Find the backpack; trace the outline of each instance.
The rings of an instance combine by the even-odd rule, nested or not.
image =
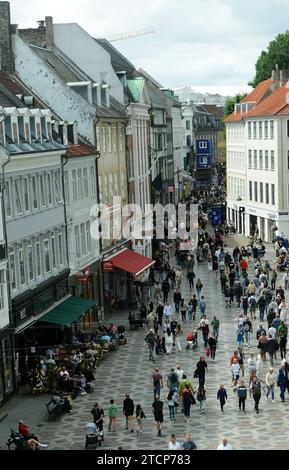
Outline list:
[[[170,374],[169,377],[169,381],[172,383],[177,383],[178,381],[178,375],[174,372]]]

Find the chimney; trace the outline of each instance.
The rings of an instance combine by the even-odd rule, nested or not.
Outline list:
[[[12,49],[11,33],[10,28],[10,6],[9,2],[5,1],[0,1],[0,70],[5,71],[13,72],[14,68]]]
[[[45,19],[46,37],[46,48],[51,49],[53,49],[52,48],[54,44],[53,24],[53,18],[50,16],[46,16]]]
[[[289,70],[287,69],[282,69],[280,70],[276,64],[276,68],[272,71],[272,77],[271,75],[272,82],[272,86],[273,90],[274,90],[280,87],[284,86],[289,79]]]

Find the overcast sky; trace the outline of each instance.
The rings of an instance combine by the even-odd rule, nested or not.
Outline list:
[[[164,85],[173,88],[192,85],[195,90],[214,92],[218,91],[227,94],[248,90],[247,83],[254,75],[254,65],[260,53],[278,33],[286,31],[289,26],[289,0],[276,0],[269,2],[262,0],[106,0],[52,0],[48,2],[41,0],[10,0],[11,8],[11,21],[22,27],[36,27],[36,21],[52,15],[55,23],[77,22],[94,37],[101,37],[148,28],[152,28],[156,33],[112,43],[137,67],[142,67]]]

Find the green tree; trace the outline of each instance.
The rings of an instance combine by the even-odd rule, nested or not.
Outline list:
[[[289,31],[285,31],[287,32],[277,35],[275,39],[269,43],[266,51],[262,51],[259,57],[255,66],[256,71],[255,78],[248,84],[254,87],[266,79],[270,78],[272,71],[278,65],[279,69],[289,69]]]
[[[247,97],[247,93],[242,93],[231,97],[228,97],[225,103],[224,110],[224,116],[226,117],[235,111],[234,110],[235,104],[240,102],[246,95]]]

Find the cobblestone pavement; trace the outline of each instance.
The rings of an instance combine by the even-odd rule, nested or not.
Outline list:
[[[215,449],[222,435],[227,434],[234,449],[289,449],[289,435],[286,430],[289,416],[288,396],[285,403],[281,403],[279,396],[279,389],[276,390],[277,403],[273,404],[271,400],[267,401],[263,393],[260,404],[260,415],[255,415],[253,398],[246,399],[247,415],[239,412],[236,396],[232,390],[229,359],[236,346],[235,335],[235,319],[239,311],[237,308],[225,309],[223,296],[220,290],[220,286],[213,273],[208,273],[204,263],[195,270],[196,276],[202,279],[204,286],[203,292],[207,305],[207,313],[210,320],[215,313],[221,322],[219,340],[215,363],[208,362],[208,372],[206,380],[207,396],[205,415],[201,413],[198,405],[193,406],[190,422],[186,423],[182,415],[178,414],[175,423],[170,423],[165,405],[165,421],[162,436],[158,438],[151,410],[153,398],[151,377],[154,367],[148,360],[147,346],[144,342],[146,328],[128,332],[128,344],[120,347],[117,352],[109,353],[96,372],[95,392],[77,399],[73,404],[73,412],[69,415],[65,415],[59,422],[47,422],[44,405],[47,397],[36,397],[14,398],[15,405],[10,406],[7,418],[0,423],[0,438],[2,443],[7,436],[7,430],[12,423],[22,418],[32,425],[34,431],[38,433],[42,441],[49,444],[49,449],[84,449],[84,427],[94,402],[98,401],[106,412],[110,398],[115,398],[119,411],[117,433],[109,433],[107,429],[107,416],[104,421],[105,440],[102,449],[116,449],[120,446],[127,450],[136,449],[150,450],[166,449],[171,433],[175,433],[178,440],[182,440],[186,432],[190,432],[199,449]],[[183,352],[174,351],[171,356],[163,355],[156,358],[155,366],[160,368],[162,375],[167,376],[171,368],[179,363],[191,379],[199,357],[204,351],[200,335],[198,348],[195,352],[185,350],[185,339],[188,328],[186,324],[182,341]],[[141,403],[147,416],[143,434],[138,436],[125,430],[125,423],[122,414],[122,400],[128,391],[136,403]],[[225,407],[225,413],[221,412],[216,397],[218,387],[220,383],[224,383],[228,393],[228,401]],[[190,293],[185,279],[181,288],[186,301],[190,300]],[[125,323],[123,314],[114,314],[115,324]],[[237,239],[240,244],[242,239],[237,237],[228,239],[228,246],[234,247]],[[272,259],[274,250],[270,247],[267,259]],[[269,366],[268,361],[263,364],[262,376]],[[255,340],[250,351],[257,352]],[[166,396],[166,387],[161,393],[163,400]],[[193,378],[193,385],[197,387],[197,382]],[[198,311],[196,322],[201,318]],[[255,332],[258,320],[253,326]],[[249,354],[245,350],[246,360]],[[248,378],[247,369],[244,376]]]

